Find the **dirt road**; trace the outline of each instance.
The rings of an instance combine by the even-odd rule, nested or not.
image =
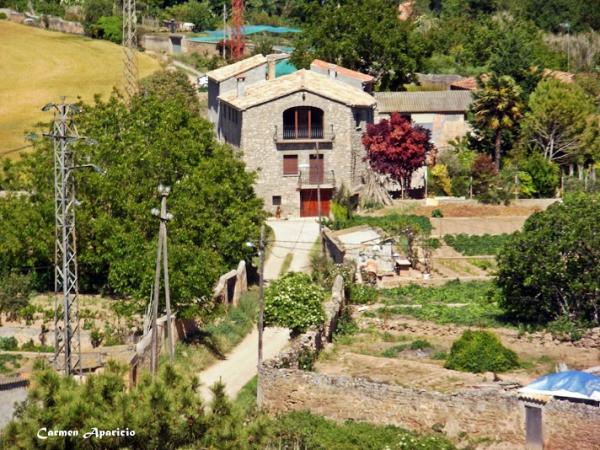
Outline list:
[[[249,382],[257,373],[257,364],[258,358],[257,351],[258,333],[255,328],[227,357],[227,359],[220,361],[199,374],[199,378],[202,384],[201,393],[203,399],[209,401],[213,398],[209,387],[220,380],[225,384],[227,395],[233,399],[245,384]],[[286,346],[289,336],[289,330],[281,328],[265,328],[263,354],[264,360],[275,356]]]
[[[318,225],[314,218],[308,218],[304,219],[274,220],[268,220],[268,225],[273,229],[275,236],[275,240],[270,255],[265,264],[265,281],[277,279],[279,276],[282,264],[287,254],[291,253],[293,256],[289,271],[302,272],[306,272],[310,270],[310,261],[309,254],[318,236]]]

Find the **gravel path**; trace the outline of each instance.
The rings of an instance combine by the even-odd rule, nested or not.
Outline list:
[[[273,245],[269,256],[265,264],[265,281],[275,280],[279,277],[281,266],[287,254],[292,253],[293,257],[289,271],[306,272],[310,270],[310,260],[309,255],[314,243],[318,237],[318,225],[314,217],[304,219],[276,220],[269,220],[268,225],[273,229],[275,236],[275,241]]]
[[[257,352],[258,332],[255,328],[225,359],[211,366],[199,374],[199,378],[202,384],[201,391],[202,397],[208,401],[213,397],[209,387],[220,380],[225,384],[225,391],[230,398],[234,399],[243,386],[249,382],[257,373],[257,367],[258,357]],[[278,354],[287,344],[289,337],[289,330],[281,328],[266,328],[263,341],[263,359],[268,359]]]
[[[310,271],[310,261],[309,254],[318,236],[318,225],[313,217],[311,219],[269,220],[268,224],[274,231],[275,239],[265,265],[265,278],[266,282],[277,279],[287,254],[292,253],[293,257],[289,271]],[[240,389],[252,379],[257,373],[257,352],[258,332],[255,328],[231,353],[227,355],[227,359],[220,361],[201,372],[199,378],[202,384],[201,395],[205,400],[209,400],[213,397],[209,387],[220,380],[225,384],[227,395],[231,398],[235,398]],[[263,351],[264,359],[268,359],[278,354],[287,345],[289,337],[289,330],[281,328],[266,328],[263,343]]]

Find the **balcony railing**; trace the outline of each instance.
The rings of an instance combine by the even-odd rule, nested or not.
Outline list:
[[[335,138],[333,123],[329,128],[317,127],[311,127],[310,129],[307,127],[291,127],[285,126],[281,128],[276,125],[274,127],[274,133],[273,138],[275,142],[280,143],[309,142],[320,142],[318,141],[327,142],[332,142]]]
[[[314,188],[318,185],[335,187],[335,177],[334,170],[326,170],[321,173],[317,170],[305,169],[300,169],[298,177],[298,189],[307,188]]]
[[[283,139],[323,139],[323,128],[321,127],[317,128],[313,127],[309,129],[308,127],[301,127],[297,128],[284,126],[283,131]]]

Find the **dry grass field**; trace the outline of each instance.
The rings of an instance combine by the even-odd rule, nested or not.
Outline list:
[[[77,101],[77,97],[81,97],[84,101],[92,101],[94,94],[100,94],[106,97],[114,87],[122,88],[122,51],[120,46],[109,42],[44,30],[0,20],[0,155],[25,144],[24,134],[38,122],[51,120],[51,113],[42,113],[41,109],[46,103],[60,101],[60,96],[66,96],[68,101]],[[141,54],[139,58],[140,76],[146,76],[159,68],[158,62],[147,55]],[[18,153],[11,153],[9,157],[18,157]]]

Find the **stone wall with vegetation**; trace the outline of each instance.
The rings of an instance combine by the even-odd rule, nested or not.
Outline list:
[[[465,432],[472,438],[488,438],[521,447],[525,445],[524,410],[516,396],[498,389],[470,391],[448,394],[411,389],[395,385],[371,382],[365,379],[342,376],[333,376],[294,369],[287,369],[264,365],[260,370],[259,381],[261,394],[259,401],[261,408],[270,414],[292,410],[307,410],[331,419],[364,421],[379,424],[389,424],[420,431],[442,431],[450,437],[463,437]]]
[[[407,388],[396,385],[372,382],[365,379],[342,376],[334,376],[296,369],[277,367],[272,364],[265,364],[259,369],[259,405],[266,412],[273,415],[285,411],[307,411],[338,421],[353,420],[385,425],[394,425],[421,432],[441,431],[451,438],[494,441],[508,448],[523,448],[525,444],[525,421],[524,406],[513,392],[496,389],[466,390],[451,394]],[[543,407],[543,428],[545,449],[560,450],[571,448],[582,450],[594,450],[600,440],[600,409],[595,406],[558,400],[552,400]]]

